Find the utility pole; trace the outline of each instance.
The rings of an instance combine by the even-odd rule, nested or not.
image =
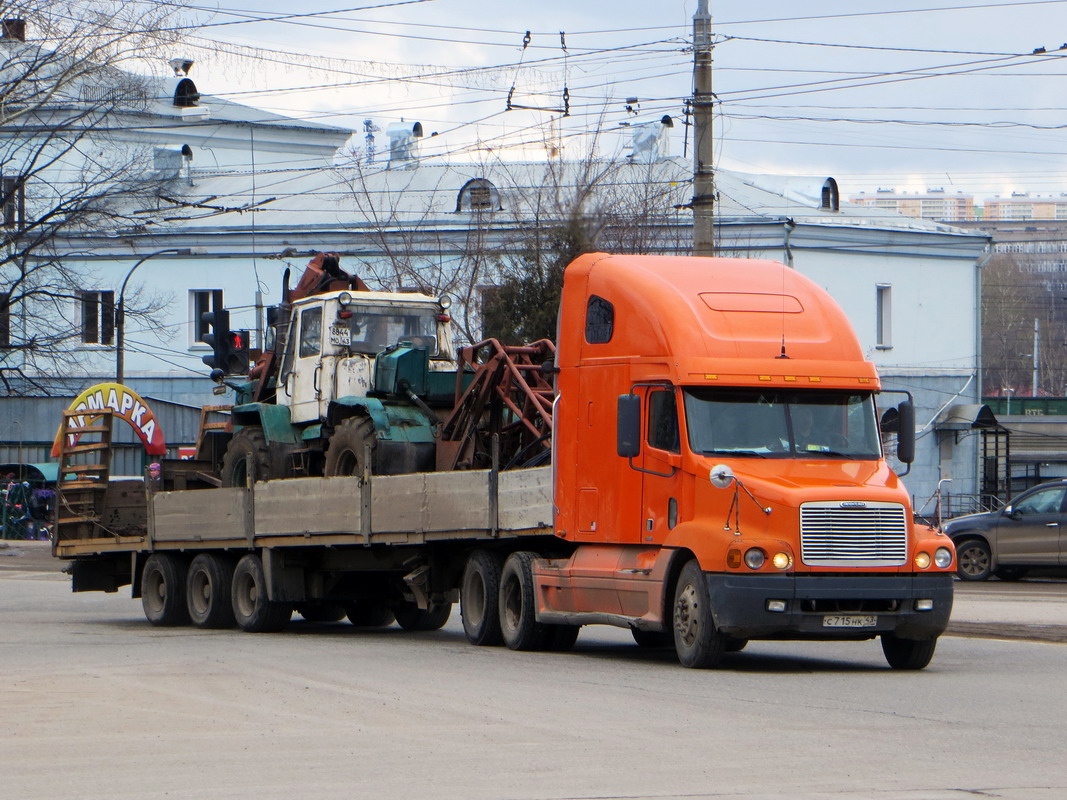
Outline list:
[[[693,245],[693,254],[699,256],[711,256],[715,251],[713,218],[715,197],[713,165],[714,147],[712,132],[713,96],[712,91],[712,65],[711,16],[708,9],[708,0],[699,0],[693,19],[694,71],[693,76],[694,156],[694,195],[692,199],[692,208],[694,216]]]
[[[1034,322],[1032,362],[1032,396],[1036,398],[1038,396],[1039,382],[1039,358],[1040,334],[1039,319],[1035,318]]]

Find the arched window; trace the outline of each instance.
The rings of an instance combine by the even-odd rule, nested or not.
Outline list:
[[[831,177],[826,179],[822,187],[821,196],[821,209],[839,211],[839,192],[837,183],[835,179]]]
[[[488,180],[481,178],[476,178],[467,182],[460,190],[457,201],[456,212],[494,212],[501,209],[499,190]]]

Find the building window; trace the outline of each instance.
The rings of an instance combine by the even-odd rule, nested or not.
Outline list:
[[[649,393],[648,443],[651,447],[675,453],[680,452],[680,440],[678,414],[675,395],[673,391],[658,390]]]
[[[501,209],[499,192],[493,184],[486,179],[476,178],[467,182],[460,191],[457,203],[457,212],[493,212]]]
[[[82,331],[82,342],[88,344],[112,345],[114,338],[115,314],[115,303],[114,292],[109,290],[94,290],[80,292]]]
[[[840,201],[838,185],[835,179],[831,178],[827,178],[822,187],[821,196],[821,208],[826,210],[839,211],[840,207]]]
[[[585,335],[587,342],[591,344],[606,343],[611,340],[613,333],[614,312],[613,305],[608,301],[596,295],[591,295],[588,302]]]
[[[0,180],[0,208],[2,208],[2,223],[5,228],[23,229],[25,225],[25,192],[24,185],[19,178],[10,176],[2,176]]]
[[[206,335],[211,332],[211,326],[203,319],[203,315],[210,312],[218,312],[224,308],[223,297],[223,290],[219,289],[210,290],[190,290],[194,334],[193,343],[203,343]]]
[[[877,284],[876,289],[876,346],[880,349],[890,349],[892,345],[892,286],[888,284]]]
[[[0,348],[9,348],[11,345],[11,308],[10,293],[0,293]]]

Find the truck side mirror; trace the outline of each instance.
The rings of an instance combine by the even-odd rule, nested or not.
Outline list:
[[[912,401],[906,400],[898,405],[898,431],[897,458],[901,463],[910,464],[914,461],[915,453],[915,440],[916,436],[915,425],[915,409]]]
[[[633,458],[640,454],[640,422],[641,407],[640,398],[633,394],[623,394],[618,397],[617,406],[617,453],[620,457]]]

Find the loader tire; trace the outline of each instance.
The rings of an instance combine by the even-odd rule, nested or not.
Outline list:
[[[377,441],[373,421],[367,417],[350,417],[339,424],[329,440],[325,460],[325,476],[331,476],[362,477],[364,470],[365,447],[369,442],[371,450],[371,462],[373,466],[373,456]]]
[[[268,600],[266,578],[262,563],[258,555],[250,553],[242,557],[235,570],[232,585],[232,603],[238,627],[247,632],[276,632],[282,630],[290,620],[293,610],[293,605]]]
[[[504,560],[500,554],[492,550],[480,549],[471,554],[466,565],[460,588],[460,609],[465,635],[471,644],[482,646],[502,645],[503,639],[500,626],[499,607],[499,586]]]
[[[237,432],[228,443],[223,459],[221,479],[222,486],[244,488],[251,483],[284,477],[277,465],[280,455],[273,453],[262,430],[256,427],[246,427]]]

